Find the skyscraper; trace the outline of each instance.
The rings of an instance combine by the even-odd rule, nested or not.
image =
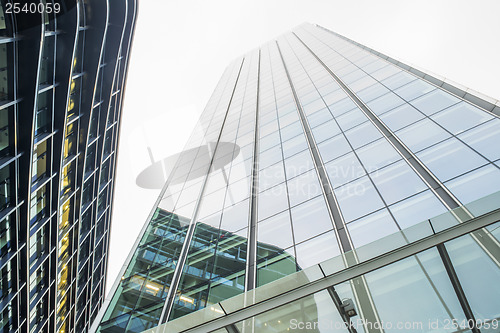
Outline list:
[[[299,331],[322,332],[416,332],[447,331],[497,332],[500,315],[500,195],[500,102],[395,60],[317,25],[304,24],[238,59],[226,69],[152,211],[107,300],[90,332],[278,332]]]
[[[85,332],[103,302],[107,260],[108,234],[113,196],[116,150],[127,67],[136,11],[136,0],[47,1],[33,2],[1,1],[0,10],[0,189],[0,256],[0,332]]]

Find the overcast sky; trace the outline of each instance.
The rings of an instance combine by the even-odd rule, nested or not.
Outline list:
[[[156,161],[181,150],[225,68],[233,59],[304,22],[316,23],[379,51],[445,77],[496,99],[500,99],[500,42],[499,0],[466,1],[418,1],[384,0],[380,1],[284,0],[139,0],[139,11],[131,56],[122,118],[110,245],[107,290],[111,288],[160,191],[140,189],[135,183],[136,176],[151,163],[148,152],[150,146]]]

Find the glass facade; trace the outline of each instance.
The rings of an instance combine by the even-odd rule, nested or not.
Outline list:
[[[445,83],[318,26],[304,24],[234,61],[224,73],[165,186],[109,298],[92,326],[91,332],[285,332],[289,331],[338,332],[498,332],[500,290],[496,287],[500,269],[500,251],[498,234],[500,177],[498,145],[500,123],[498,106],[460,92],[458,88],[445,90]]]
[[[41,0],[38,6],[24,4],[26,8],[13,9],[11,1],[3,1],[0,6],[0,290],[0,332],[55,332],[66,333],[87,332],[90,324],[103,303],[116,150],[126,70],[136,11],[136,0],[111,1],[64,1]],[[90,135],[90,128],[95,128],[95,136]]]

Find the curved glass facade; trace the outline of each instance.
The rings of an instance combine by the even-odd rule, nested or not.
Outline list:
[[[136,1],[60,1],[45,0],[34,3],[3,1],[0,7],[0,272],[0,332],[85,332],[103,303],[113,185],[115,156],[126,70],[136,11]]]

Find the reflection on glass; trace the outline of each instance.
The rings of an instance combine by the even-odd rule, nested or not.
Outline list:
[[[397,323],[417,323],[416,326],[411,326],[404,332],[430,332],[429,323],[437,321],[439,328],[444,328],[446,321],[454,318],[462,322],[465,318],[448,277],[444,266],[436,249],[431,249],[414,256],[400,261],[367,274],[365,276],[373,301],[381,321],[394,324],[391,329],[387,328],[385,332],[401,332],[397,327]]]
[[[446,247],[462,287],[474,314],[476,320],[485,320],[500,319],[500,283],[500,268],[498,262],[495,262],[485,251],[498,255],[499,251],[498,244],[482,242],[482,245],[488,244],[485,250],[479,246],[478,241],[470,235],[466,235],[456,239],[445,243]]]

